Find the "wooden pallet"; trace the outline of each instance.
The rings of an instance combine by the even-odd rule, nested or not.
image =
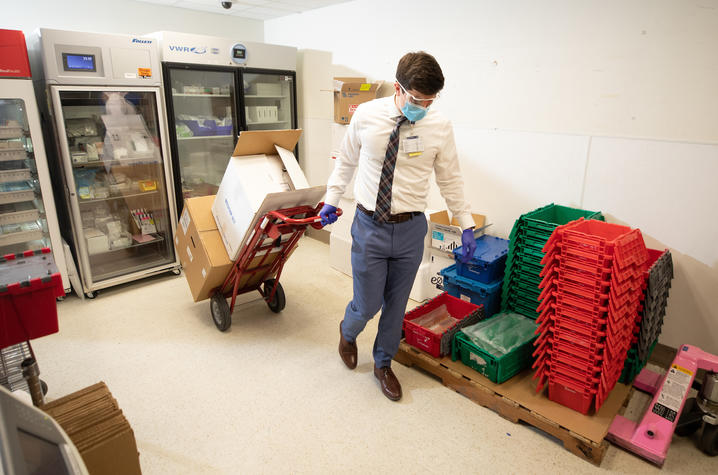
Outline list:
[[[506,419],[515,423],[522,421],[539,429],[562,441],[564,447],[572,453],[596,465],[600,465],[608,447],[605,436],[615,415],[620,412],[629,398],[631,387],[618,383],[600,410],[594,415],[586,416],[549,400],[546,394],[535,394],[536,385],[530,370],[526,370],[502,384],[495,384],[479,373],[464,365],[460,361],[454,362],[447,357],[437,359],[401,341],[399,350],[394,359],[405,366],[420,368],[441,380],[444,385],[482,406],[493,410]]]

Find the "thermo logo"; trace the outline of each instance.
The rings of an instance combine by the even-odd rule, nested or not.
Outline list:
[[[207,48],[203,46],[201,47],[192,47],[182,46],[170,45],[169,48],[170,51],[180,52],[185,53],[204,54],[207,52]]]
[[[152,40],[148,40],[142,39],[133,38],[132,41],[132,43],[143,44],[148,44],[152,43]]]

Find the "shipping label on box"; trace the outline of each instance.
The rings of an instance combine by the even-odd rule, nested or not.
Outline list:
[[[463,231],[455,218],[449,221],[449,216],[447,210],[430,214],[430,219],[429,223],[431,236],[431,243],[432,247],[446,252],[451,252],[461,246],[461,237]],[[477,214],[472,214],[477,229],[485,225],[485,216]]]

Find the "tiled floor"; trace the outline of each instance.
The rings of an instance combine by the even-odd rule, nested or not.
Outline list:
[[[101,292],[94,301],[71,297],[59,305],[61,333],[34,341],[34,350],[53,399],[104,379],[134,428],[144,474],[323,473],[594,473],[605,471],[628,473],[659,473],[659,469],[626,452],[611,446],[599,469],[573,455],[543,433],[527,426],[514,424],[446,388],[426,374],[394,363],[394,368],[404,388],[404,398],[397,404],[382,397],[372,373],[371,348],[376,330],[376,318],[359,338],[359,367],[354,371],[346,370],[336,352],[338,325],[351,292],[351,279],[329,268],[329,246],[306,237],[287,265],[281,279],[287,295],[287,308],[278,316],[256,299],[235,310],[231,330],[221,334],[211,321],[208,302],[193,303],[184,278],[169,275]],[[709,459],[697,450],[691,440],[675,438],[662,473],[718,473],[718,458]]]

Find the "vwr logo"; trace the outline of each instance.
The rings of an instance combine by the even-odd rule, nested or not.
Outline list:
[[[148,40],[133,38],[132,41],[132,43],[143,44],[151,44],[153,40]]]
[[[196,47],[178,46],[170,45],[169,48],[170,51],[189,53],[200,54],[204,54],[207,52],[207,48],[203,46],[204,47]]]

